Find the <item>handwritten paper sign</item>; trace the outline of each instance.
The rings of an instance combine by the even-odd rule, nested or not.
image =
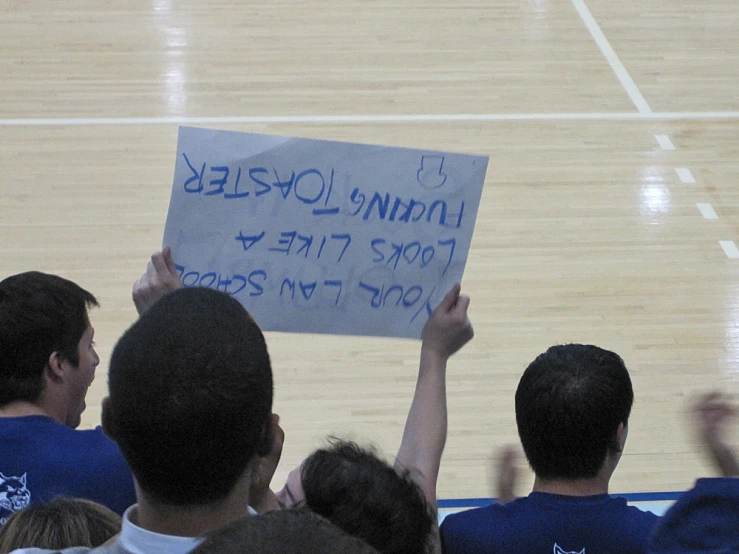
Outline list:
[[[472,236],[488,160],[480,156],[181,127],[172,193],[163,243],[171,247],[184,285],[209,287],[228,292],[244,304],[264,330],[419,338],[427,317],[453,284],[461,280]]]

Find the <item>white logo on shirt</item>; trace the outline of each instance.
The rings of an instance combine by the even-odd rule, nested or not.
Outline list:
[[[9,517],[15,512],[24,508],[30,503],[31,495],[30,491],[26,488],[27,478],[26,472],[21,477],[9,476],[7,477],[0,472],[0,525],[4,525]]]
[[[585,554],[585,548],[578,552],[572,551],[571,552],[565,551],[561,548],[555,543],[554,546],[553,550],[553,554]]]

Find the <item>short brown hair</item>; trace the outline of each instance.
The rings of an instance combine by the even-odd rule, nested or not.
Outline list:
[[[29,506],[11,516],[0,530],[0,554],[6,554],[20,548],[34,547],[46,549],[60,549],[77,546],[98,547],[120,532],[122,518],[106,507],[86,499],[59,497],[47,503]]]
[[[360,539],[346,533],[327,520],[307,509],[274,511],[260,516],[244,517],[206,536],[204,542],[191,554],[239,554],[253,552],[264,554],[291,554],[298,551],[304,554],[378,554],[378,552]]]

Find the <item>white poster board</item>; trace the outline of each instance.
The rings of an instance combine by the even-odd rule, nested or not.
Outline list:
[[[250,312],[263,330],[419,338],[425,321],[448,289],[461,280],[477,215],[488,159],[480,156],[182,127],[179,136],[172,192],[163,243],[171,247],[184,286],[206,286],[233,294]]]

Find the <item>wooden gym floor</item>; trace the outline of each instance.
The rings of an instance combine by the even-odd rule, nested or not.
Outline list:
[[[624,0],[502,0],[495,2],[352,0],[276,0],[269,2],[166,0],[97,1],[3,0],[0,23],[0,276],[35,269],[62,274],[96,293],[103,305],[92,314],[102,363],[89,395],[83,426],[97,425],[109,354],[117,337],[135,318],[129,288],[161,241],[171,187],[178,124],[475,153],[491,157],[463,287],[471,296],[476,340],[452,360],[448,371],[449,435],[439,483],[439,499],[490,497],[489,465],[495,445],[517,441],[512,397],[522,370],[537,354],[556,342],[591,342],[621,353],[631,371],[636,393],[627,449],[610,489],[623,493],[685,490],[697,476],[711,473],[692,437],[686,410],[694,393],[716,386],[739,393],[739,251],[733,241],[739,241],[739,6],[727,0]],[[281,414],[287,440],[276,483],[329,433],[377,444],[389,457],[396,452],[414,385],[419,344],[412,341],[269,334],[276,381],[275,411]],[[526,493],[532,479],[525,475],[519,493]]]

